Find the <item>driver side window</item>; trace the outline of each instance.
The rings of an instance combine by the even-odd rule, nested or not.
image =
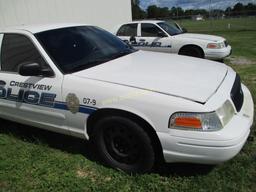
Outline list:
[[[163,31],[156,26],[156,25],[148,23],[142,23],[141,26],[141,33],[142,37],[158,37],[159,35],[159,33],[163,33]]]
[[[46,62],[44,60],[37,49],[36,48],[33,44],[30,39],[23,35],[17,34],[5,34],[2,41],[1,54],[1,71],[12,72],[16,72],[17,74],[19,65],[23,63],[37,63],[41,65],[42,67],[47,66]]]

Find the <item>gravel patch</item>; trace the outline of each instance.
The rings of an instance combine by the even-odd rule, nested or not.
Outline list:
[[[238,65],[242,65],[255,64],[256,62],[252,60],[248,59],[244,57],[230,57],[228,58],[231,64]]]

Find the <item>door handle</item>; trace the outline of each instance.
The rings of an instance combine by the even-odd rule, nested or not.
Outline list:
[[[144,39],[139,39],[139,41],[143,42],[147,41]]]
[[[2,80],[0,80],[0,85],[6,85],[6,82]]]

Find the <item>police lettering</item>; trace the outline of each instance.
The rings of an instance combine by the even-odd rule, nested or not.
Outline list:
[[[11,87],[17,87],[27,89],[34,89],[41,90],[50,91],[52,88],[52,86],[48,85],[39,84],[27,83],[21,82],[11,81],[10,84]]]
[[[41,94],[35,91],[29,91],[31,90],[26,91],[22,89],[21,88],[17,94],[13,94],[12,92],[12,88],[9,88],[5,89],[5,88],[0,86],[0,99],[5,99],[17,102],[22,102],[35,105],[39,105],[43,106],[52,107],[54,106],[54,102],[56,97],[56,94],[46,93],[41,93]]]

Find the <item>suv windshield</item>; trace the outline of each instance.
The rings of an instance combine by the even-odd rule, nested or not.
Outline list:
[[[179,26],[174,22],[169,23],[165,22],[161,22],[157,24],[170,35],[175,35],[183,33]]]
[[[96,27],[90,26],[78,26],[76,27],[71,27],[52,30],[38,33],[35,35],[36,37],[49,55],[61,71],[65,74],[71,73],[90,68],[95,66],[117,58],[131,53],[136,50],[126,44],[113,35],[106,31]]]

